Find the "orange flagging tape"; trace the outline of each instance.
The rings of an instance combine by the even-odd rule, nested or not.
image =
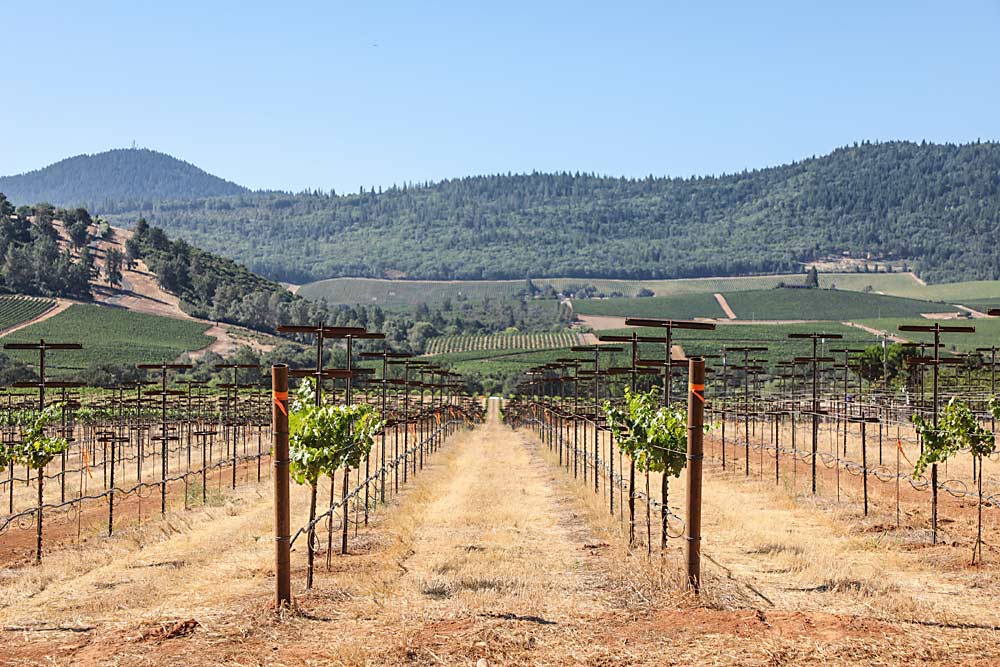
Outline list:
[[[704,384],[699,384],[689,383],[689,391],[697,397],[701,402],[705,402],[704,394],[703,393],[705,386]]]
[[[83,462],[85,466],[88,475],[92,480],[93,476],[89,463],[89,457],[86,445],[82,449]]]
[[[913,465],[906,455],[904,450],[902,446],[901,440],[897,439],[897,444],[898,450],[904,459],[908,464]]]
[[[281,392],[273,391],[273,402],[277,405],[279,410],[287,417],[288,415],[287,410],[285,406],[282,401],[288,401],[288,391]]]

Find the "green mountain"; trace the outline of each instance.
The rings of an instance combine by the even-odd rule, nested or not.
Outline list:
[[[272,192],[163,200],[140,206],[115,204],[98,209],[118,224],[132,225],[141,214],[176,237],[230,258],[271,279],[298,282],[340,276],[442,279],[522,279],[528,276],[647,279],[801,271],[801,263],[846,252],[854,257],[902,260],[928,280],[1000,279],[1000,144],[861,143],[787,165],[716,177],[624,179],[577,173],[541,173],[480,176],[345,195],[311,192],[294,195]],[[151,191],[142,194],[146,202],[156,199]]]
[[[146,149],[117,149],[93,155],[81,155],[65,159],[41,169],[16,176],[0,177],[0,189],[15,205],[29,205],[45,202],[61,206],[83,206],[96,212],[121,207],[137,209],[153,201],[236,195],[248,192],[245,188],[207,173],[195,166],[162,153]]]

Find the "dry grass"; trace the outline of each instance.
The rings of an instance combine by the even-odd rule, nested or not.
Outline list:
[[[314,590],[303,591],[302,552],[293,554],[296,607],[276,615],[268,603],[272,586],[269,489],[244,489],[225,507],[196,509],[34,567],[5,572],[0,595],[0,624],[35,630],[6,632],[0,664],[191,665],[387,665],[471,665],[484,658],[488,665],[653,665],[678,664],[789,665],[910,664],[996,664],[994,601],[1000,580],[994,569],[941,571],[939,561],[953,551],[906,550],[857,532],[822,505],[798,502],[784,491],[710,470],[706,473],[704,593],[696,598],[681,586],[681,541],[672,539],[664,556],[626,547],[618,514],[608,514],[608,497],[553,466],[553,455],[525,431],[513,432],[495,422],[452,439],[399,498],[367,528],[360,528],[350,556],[334,558],[331,573],[320,568]],[[672,505],[681,504],[684,483],[671,484]],[[297,511],[305,506],[305,490],[298,489],[294,501]],[[50,631],[59,627],[93,628],[84,632]]]

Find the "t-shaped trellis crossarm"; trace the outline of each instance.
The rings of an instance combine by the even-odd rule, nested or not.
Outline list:
[[[326,338],[337,338],[347,335],[360,335],[367,332],[363,327],[331,327],[320,324],[315,326],[307,325],[279,325],[276,330],[280,333],[294,333],[312,335],[316,337],[316,360],[313,370],[316,381],[315,392],[315,404],[320,406],[322,398],[322,374],[324,350],[324,342]],[[288,371],[291,376],[295,371]]]
[[[716,330],[715,323],[690,320],[681,320],[653,318],[626,317],[625,324],[629,326],[664,329],[664,337],[657,341],[664,344],[664,360],[670,359],[673,340],[673,329],[698,330]],[[671,365],[664,365],[664,378],[663,399],[664,405],[669,405],[671,401],[672,375]]]
[[[47,342],[43,339],[39,339],[39,343],[8,343],[3,346],[5,350],[32,350],[37,351],[39,355],[38,370],[38,382],[31,386],[37,387],[39,391],[39,410],[43,410],[45,406],[45,388],[54,386],[52,382],[47,380],[46,373],[46,352],[52,350],[77,350],[82,349],[82,345],[78,343],[51,343]]]

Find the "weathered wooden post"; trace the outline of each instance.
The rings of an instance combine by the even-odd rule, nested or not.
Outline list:
[[[685,537],[685,558],[687,565],[687,582],[696,594],[701,588],[700,562],[703,446],[705,394],[705,361],[699,357],[689,359],[688,427],[687,464],[688,478],[687,483]]]
[[[274,495],[275,517],[275,542],[276,608],[291,605],[290,562],[289,442],[288,407],[288,366],[275,364],[272,368],[272,384],[273,402],[272,406],[273,462],[275,470]]]

